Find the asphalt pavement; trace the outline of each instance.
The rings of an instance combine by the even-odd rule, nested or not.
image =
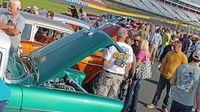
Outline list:
[[[161,112],[162,107],[162,103],[165,95],[166,95],[166,93],[165,88],[163,91],[161,95],[161,98],[158,104],[157,108],[153,109],[150,109],[146,108],[146,105],[150,103],[151,103],[155,93],[158,82],[160,75],[157,71],[157,68],[159,63],[157,62],[155,62],[152,66],[152,73],[153,71],[152,78],[150,79],[144,80],[140,89],[139,98],[138,103],[137,112]]]

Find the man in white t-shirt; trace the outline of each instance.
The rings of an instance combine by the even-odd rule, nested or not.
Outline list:
[[[117,98],[118,94],[118,90],[122,81],[127,75],[131,67],[131,65],[133,61],[133,51],[130,45],[126,44],[125,41],[125,40],[128,35],[128,33],[126,29],[124,28],[120,28],[118,32],[118,39],[117,44],[126,52],[124,53],[119,53],[117,49],[113,46],[109,47],[110,48],[105,49],[103,59],[103,70],[101,74],[100,75],[98,84],[96,88],[95,94],[109,97],[113,98]]]

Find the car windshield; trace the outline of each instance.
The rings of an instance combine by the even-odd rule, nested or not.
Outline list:
[[[52,29],[44,27],[40,27],[38,26],[36,27],[37,31],[35,34],[35,36],[34,40],[37,42],[47,44],[51,42],[59,39],[68,35],[70,35],[68,33],[59,31]]]
[[[32,28],[33,27],[29,24],[25,24],[25,27],[22,33],[22,37],[21,35],[22,39],[23,40],[30,40],[30,36]]]
[[[11,48],[9,52],[9,56],[7,68],[6,74],[6,78],[10,80],[16,80],[20,78],[25,75],[25,73],[23,65],[21,60],[14,49],[15,48]]]

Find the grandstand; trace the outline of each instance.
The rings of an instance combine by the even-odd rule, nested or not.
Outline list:
[[[181,22],[193,25],[200,27],[200,23],[199,25],[200,19],[200,4],[198,4],[200,1],[200,0],[163,0],[113,0],[111,1],[117,2],[121,4],[122,4],[133,7],[141,10],[150,12],[160,16],[166,17],[166,18],[174,20],[181,20]]]

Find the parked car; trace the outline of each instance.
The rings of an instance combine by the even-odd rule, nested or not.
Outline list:
[[[22,33],[22,40],[21,42],[23,54],[26,54],[47,44],[53,41],[63,37],[71,34],[74,33],[74,30],[67,25],[63,23],[59,22],[58,21],[49,19],[35,15],[29,14],[30,13],[25,13],[21,12],[22,15],[25,19],[25,27]]]
[[[82,72],[86,73],[86,77],[82,85],[86,85],[83,87],[87,88],[91,88],[92,85],[93,87],[93,78],[96,76],[98,76],[102,69],[102,58],[103,50],[101,51],[96,53],[84,59],[72,67],[73,68]],[[43,40],[35,39],[39,41],[38,42],[33,40],[35,40],[34,38],[38,35],[34,36],[30,36],[31,37],[29,39],[25,39],[29,37],[29,36],[25,36],[29,33],[31,33],[31,32],[25,31],[22,34],[22,40],[21,45],[22,43],[22,48],[23,54],[26,54],[34,50],[42,47],[50,42],[48,38],[44,40],[44,37],[40,38]],[[120,26],[116,24],[108,24],[104,26],[100,29],[102,30],[108,34],[114,41],[116,41],[117,35],[117,31],[119,30]],[[62,24],[60,22],[60,26],[56,21],[54,25],[52,21],[49,21],[48,24],[50,25],[44,25],[49,27],[52,27],[51,28],[62,32],[61,29],[70,29],[66,26],[61,27]],[[34,22],[34,28],[30,31],[35,32],[34,30],[35,26],[39,26],[41,27],[44,22],[42,21],[46,21],[46,18],[42,18],[37,16],[32,17],[35,18],[40,18],[39,20]],[[24,15],[24,17],[29,17],[34,16],[32,15],[26,14],[27,16]],[[26,22],[30,24],[32,22],[30,21],[28,21],[28,18]],[[27,29],[30,27],[26,27],[25,30],[29,30]],[[87,89],[88,91],[92,93],[92,91]],[[27,23],[26,25],[27,26],[28,26]],[[34,35],[33,34],[29,34],[32,35]],[[69,34],[64,34],[67,35]],[[48,27],[44,27],[46,28]],[[39,37],[41,37],[40,35]],[[37,27],[36,28],[37,30]]]
[[[71,71],[70,67],[86,57],[107,47],[114,45],[120,52],[124,51],[116,44],[103,32],[99,30],[89,31],[81,31],[55,41],[40,49],[32,52],[21,59],[15,52],[11,46],[11,42],[8,36],[4,32],[0,30],[0,76],[3,81],[8,85],[11,90],[11,98],[5,111],[8,112],[17,112],[38,111],[75,112],[121,112],[123,105],[121,101],[104,97],[92,95],[85,92],[83,88],[68,77],[67,73],[72,75],[75,71],[78,76],[80,73],[73,70]],[[63,79],[59,78],[59,81],[51,81],[53,78],[64,77]]]
[[[80,20],[70,17],[65,16],[60,14],[55,14],[54,20],[48,19],[45,17],[46,13],[45,11],[41,12],[40,11],[40,16],[31,14],[25,12],[21,12],[21,14],[25,19],[25,27],[22,33],[22,40],[21,42],[23,54],[26,54],[36,49],[40,48],[45,45],[53,41],[63,37],[70,34],[74,33],[74,29],[73,29],[69,26],[74,25],[80,27],[81,27],[84,29],[90,29],[90,25]],[[0,12],[1,13],[7,12],[7,10],[3,9],[1,9]],[[45,34],[48,32],[49,32],[49,34]],[[44,30],[42,33],[41,30]]]
[[[56,31],[63,32],[65,33],[61,33],[59,37],[56,39],[55,40],[64,36],[72,34],[74,32],[71,28],[64,24],[60,22],[54,20],[50,20],[46,18],[30,14],[26,13],[22,13],[23,17],[24,16],[26,24],[23,32],[22,33],[22,42],[21,40],[23,54],[27,54],[32,51],[34,50],[42,47],[53,41],[55,41],[49,38],[49,36],[42,36],[38,34],[37,33],[38,29],[41,28],[47,28],[53,31]],[[73,68],[82,72],[86,73],[86,77],[82,85],[86,85],[83,87],[87,88],[91,88],[93,85],[94,80],[92,79],[96,76],[98,76],[102,69],[102,58],[103,50],[101,51],[96,53],[84,59],[72,67]],[[100,28],[102,30],[108,34],[114,41],[116,41],[117,35],[117,31],[119,30],[120,26],[116,24],[108,24]],[[79,79],[75,80],[79,83],[80,83],[82,79],[77,78]],[[92,92],[93,91],[86,89],[90,92]],[[36,31],[36,35],[35,33]]]
[[[102,59],[103,49],[102,51],[95,53],[81,61],[71,68],[73,68],[77,70],[79,70],[85,73],[86,73],[86,77],[83,83],[84,87],[88,88],[92,88],[91,87],[93,84],[90,83],[94,81],[92,79],[96,76],[98,76],[102,69]],[[28,33],[30,32],[26,31],[22,33],[22,48],[23,54],[26,54],[32,51],[33,50],[37,49],[44,46],[44,45],[48,44],[48,41],[44,41],[43,44],[40,40],[40,42],[35,42],[34,40],[34,36],[33,36],[29,39],[24,40],[26,39],[23,37],[28,37],[24,35],[28,35]],[[116,41],[117,37],[117,33],[119,29],[121,26],[117,24],[107,24],[100,28],[100,29],[105,32],[115,41]],[[62,27],[59,27],[63,24],[60,24],[60,26],[57,24],[52,24],[54,23],[49,21],[48,26],[49,27],[53,28],[51,29],[56,29],[59,31],[60,31]],[[40,24],[44,23],[42,22],[47,20],[45,19],[47,18],[43,18],[36,16],[32,17],[35,18],[39,18],[40,21],[36,21],[34,24],[38,25],[36,26],[41,26]],[[30,17],[34,15],[24,14],[24,17]],[[27,23],[31,23],[29,20]],[[62,29],[66,29],[68,28],[64,28]],[[90,89],[89,92],[91,92]],[[87,86],[90,85],[89,87]],[[57,23],[56,21],[55,23]],[[25,29],[27,30],[27,28]],[[48,40],[47,38],[46,40]],[[28,40],[30,41],[27,41]],[[45,42],[47,43],[44,43]]]
[[[87,23],[81,20],[75,18],[69,17],[71,16],[66,16],[62,14],[54,13],[54,18],[53,19],[57,21],[59,21],[63,23],[68,25],[74,29],[74,28],[81,27],[83,29],[90,29],[90,25]],[[45,17],[47,12],[45,11],[41,11],[40,10],[39,15]]]
[[[62,30],[69,30],[70,28],[66,26],[61,23],[58,24],[58,22],[50,20],[49,19],[48,24],[44,25],[41,25],[45,22],[44,21],[48,20],[48,19],[28,14],[25,13],[24,16],[27,20],[26,25],[27,27],[24,29],[27,30],[22,33],[22,40],[21,45],[22,43],[22,48],[23,54],[26,54],[32,51],[33,50],[40,48],[52,41],[49,40],[48,36],[44,37],[45,36],[39,36],[35,34],[29,34],[31,35],[29,39],[28,37],[30,36],[27,34],[35,32],[37,32],[33,30],[35,29],[37,30],[37,26],[41,27],[43,26],[47,26],[43,28],[50,28],[56,30],[56,31],[67,32]],[[73,68],[77,70],[79,70],[85,73],[86,73],[86,77],[83,83],[84,87],[89,88],[91,88],[92,84],[90,83],[94,81],[92,79],[96,76],[98,76],[102,69],[102,58],[103,50],[99,52],[94,54],[86,58],[76,65],[71,68]],[[117,31],[119,30],[120,26],[116,24],[108,24],[104,26],[100,29],[102,30],[108,34],[114,41],[116,41],[117,35]],[[27,29],[31,29],[32,28],[27,26],[33,26],[31,31]],[[38,18],[33,22],[34,18]],[[33,18],[32,19],[30,22],[29,18]],[[70,33],[69,34],[65,34],[65,35],[69,35]],[[90,89],[89,92],[91,92]],[[32,24],[34,25],[29,25]],[[61,38],[60,36],[59,38]],[[90,86],[88,86],[89,84]],[[40,38],[37,38],[38,37]]]

